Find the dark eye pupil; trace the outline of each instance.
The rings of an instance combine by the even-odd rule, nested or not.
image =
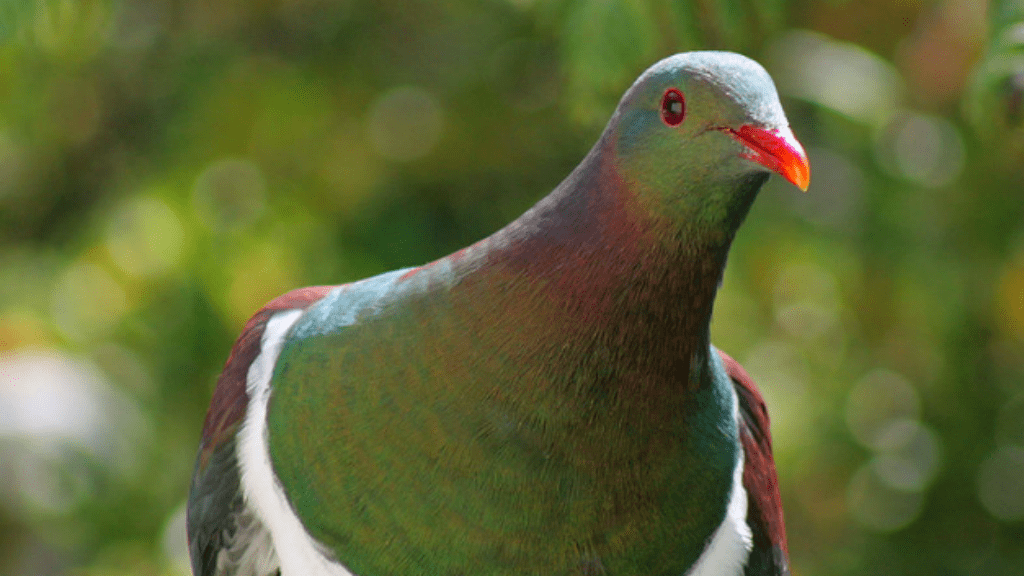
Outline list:
[[[670,88],[663,94],[661,113],[663,121],[668,125],[673,127],[679,125],[683,120],[685,116],[685,101],[683,95],[678,89]]]

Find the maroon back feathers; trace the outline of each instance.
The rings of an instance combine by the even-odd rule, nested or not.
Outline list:
[[[740,364],[723,352],[719,351],[727,373],[734,383],[739,402],[740,414],[739,430],[745,456],[743,482],[748,495],[748,510],[747,521],[753,533],[754,547],[746,574],[789,575],[788,558],[788,548],[776,469],[772,453],[770,423],[766,405],[756,385]]]

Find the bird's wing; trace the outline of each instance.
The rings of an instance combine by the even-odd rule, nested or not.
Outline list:
[[[769,416],[765,403],[755,383],[742,367],[734,360],[723,352],[719,351],[727,372],[734,384],[739,402],[739,430],[745,456],[743,482],[748,498],[747,522],[753,532],[754,544],[745,572],[745,576],[783,576],[789,574],[788,550],[778,480],[772,452]]]
[[[275,314],[287,310],[304,309],[324,297],[332,287],[322,286],[295,290],[270,302],[250,319],[234,346],[219,379],[205,421],[187,508],[188,537],[193,573],[197,576],[269,576],[277,573],[279,568],[269,534],[245,503],[240,488],[240,473],[236,451],[236,438],[243,421],[249,401],[246,389],[249,367],[260,354],[264,331],[268,322]]]

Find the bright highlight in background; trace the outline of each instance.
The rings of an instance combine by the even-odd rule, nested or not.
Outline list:
[[[423,157],[432,150],[442,134],[443,120],[441,105],[432,94],[420,87],[407,86],[393,89],[380,96],[372,105],[368,118],[368,133],[372,146],[382,156],[393,161],[410,161]]]

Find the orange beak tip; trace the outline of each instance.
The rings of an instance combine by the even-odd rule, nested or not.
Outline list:
[[[794,174],[792,178],[786,177],[804,193],[808,191],[810,179],[810,175],[809,164],[805,162],[804,164],[800,165],[801,170],[798,173]]]
[[[733,136],[747,147],[747,152],[744,156],[781,175],[804,192],[808,190],[810,179],[810,168],[806,153],[789,128],[769,130],[750,125],[744,125],[738,130],[730,131]]]

